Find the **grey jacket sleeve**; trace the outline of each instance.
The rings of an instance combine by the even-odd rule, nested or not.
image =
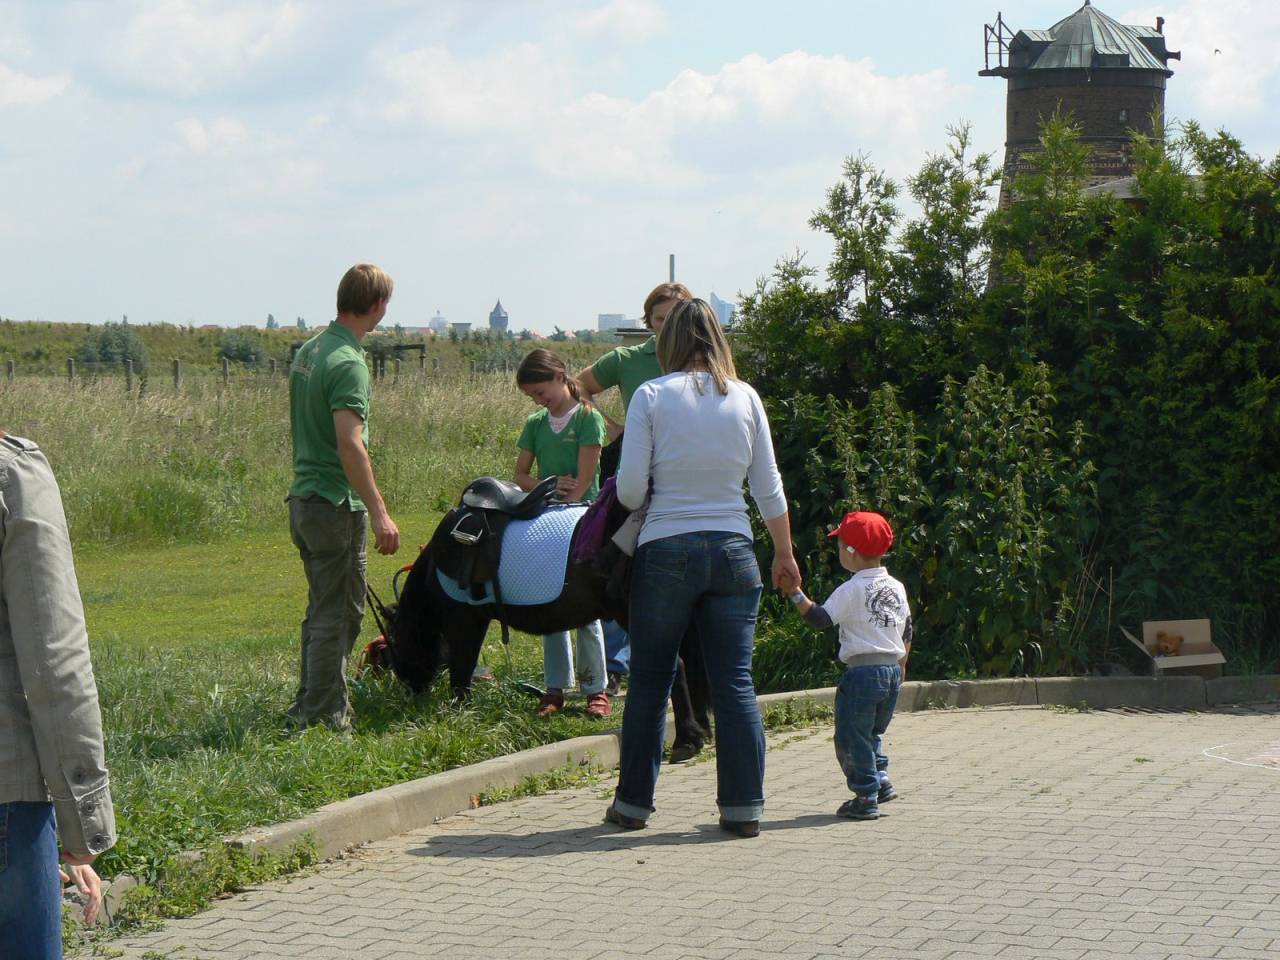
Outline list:
[[[34,742],[34,770],[21,771],[29,780],[42,781],[52,799],[63,849],[79,855],[98,854],[115,844],[116,832],[107,771],[105,767],[101,719],[83,611],[60,494],[47,460],[35,445],[9,437],[0,442],[22,450],[11,458],[6,450],[7,469],[0,470],[0,584],[20,691],[24,696],[30,730],[17,730]]]

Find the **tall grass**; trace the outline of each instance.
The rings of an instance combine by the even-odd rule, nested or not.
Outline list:
[[[73,536],[77,543],[173,542],[210,541],[242,529],[280,521],[291,474],[287,379],[247,378],[224,386],[214,378],[189,381],[179,393],[168,384],[128,396],[121,381],[107,380],[73,386],[54,378],[23,378],[0,386],[0,424],[41,444],[58,474]],[[454,503],[464,483],[479,475],[511,476],[520,425],[533,408],[508,375],[497,374],[444,378],[413,375],[376,382],[370,422],[371,454],[380,487],[393,512],[442,510]]]

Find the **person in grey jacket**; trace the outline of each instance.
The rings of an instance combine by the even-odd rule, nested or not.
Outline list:
[[[35,443],[0,432],[0,860],[0,952],[13,960],[59,958],[62,954],[58,841],[66,867],[63,878],[73,880],[87,897],[86,922],[92,922],[101,901],[100,883],[91,865],[95,857],[115,844],[116,830],[104,753],[101,719],[83,611],[59,489],[48,462]]]

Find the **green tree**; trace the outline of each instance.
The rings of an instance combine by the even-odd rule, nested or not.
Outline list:
[[[262,363],[266,357],[266,351],[261,339],[243,330],[227,330],[222,333],[219,346],[219,355],[229,360],[250,365],[256,365]]]
[[[108,322],[88,333],[78,350],[77,357],[81,363],[119,364],[126,360],[131,360],[136,371],[144,371],[146,366],[146,347],[141,338],[129,324],[125,316],[120,323]]]

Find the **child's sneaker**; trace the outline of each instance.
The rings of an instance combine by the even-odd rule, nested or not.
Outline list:
[[[880,818],[877,798],[870,796],[855,796],[844,803],[838,808],[836,815],[843,818],[854,820],[872,820]]]
[[[877,798],[878,803],[886,803],[899,797],[891,782],[887,780],[881,780]]]

